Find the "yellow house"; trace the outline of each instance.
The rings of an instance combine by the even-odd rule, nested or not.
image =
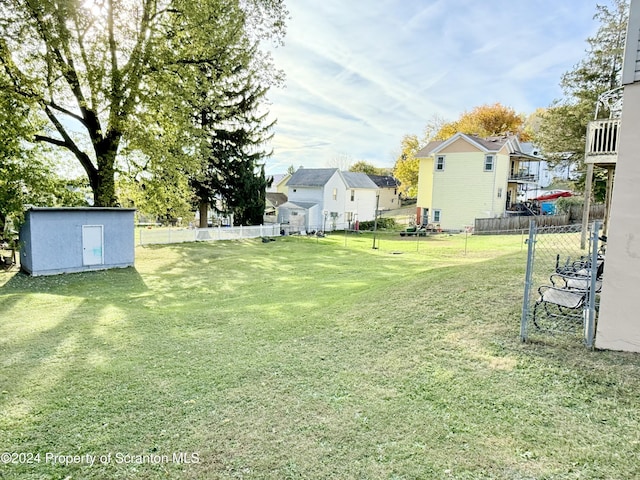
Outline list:
[[[462,230],[466,227],[473,226],[476,218],[502,217],[519,200],[528,189],[537,188],[539,158],[522,152],[520,143],[516,136],[500,136],[485,138],[458,133],[444,141],[432,141],[419,151],[416,156],[419,160],[419,174],[416,219],[420,225],[433,224],[444,230]]]
[[[288,189],[287,184],[292,174],[286,173],[284,174],[278,174],[272,175],[273,180],[271,186],[267,188],[267,192],[281,193],[286,195],[288,193]]]

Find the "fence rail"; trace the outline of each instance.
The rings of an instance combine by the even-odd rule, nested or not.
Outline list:
[[[596,220],[589,228],[589,248],[581,248],[582,225],[573,225],[554,227],[542,227],[532,223],[527,242],[528,248],[520,334],[522,340],[527,341],[530,335],[559,335],[582,336],[586,346],[593,347],[598,307],[604,272],[604,251],[599,243],[602,223]]]
[[[178,243],[202,241],[237,240],[264,237],[271,237],[280,235],[281,228],[280,224],[268,224],[270,225],[227,227],[201,228],[160,228],[144,229],[140,230],[139,245],[164,244]]]
[[[536,224],[540,226],[557,226],[569,224],[569,215],[545,215],[543,216],[515,216],[496,218],[475,219],[474,234],[480,234],[492,232],[517,231],[528,230],[531,219],[535,219]]]
[[[474,234],[487,234],[491,232],[517,231],[528,230],[530,220],[534,219],[538,227],[552,227],[572,225],[581,222],[583,214],[582,206],[578,205],[574,205],[569,208],[569,213],[560,215],[525,216],[517,215],[505,217],[491,218],[479,218],[475,219]],[[603,220],[605,212],[605,206],[600,204],[590,206],[589,221]]]

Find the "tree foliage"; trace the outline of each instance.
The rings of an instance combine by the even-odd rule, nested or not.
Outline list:
[[[37,124],[30,113],[30,104],[14,94],[8,86],[9,81],[0,71],[0,145],[0,237],[4,236],[6,221],[11,218],[16,228],[21,221],[25,205],[42,206],[73,206],[85,204],[81,183],[62,179],[56,175],[52,163],[47,159],[49,152],[40,148],[25,146],[23,139],[32,135]]]
[[[196,90],[201,100],[193,105],[195,116],[196,129],[203,140],[201,152],[202,165],[190,178],[199,202],[201,227],[206,222],[208,205],[225,214],[233,214],[234,222],[241,224],[262,224],[266,198],[265,193],[268,184],[261,161],[272,153],[263,148],[272,137],[271,131],[275,122],[267,120],[267,113],[261,109],[270,84],[277,81],[277,77],[268,78],[263,74],[270,71],[271,64],[260,56],[255,45],[251,46],[247,35],[240,35],[235,41],[238,52],[232,55],[231,70],[222,74],[202,68],[201,72],[207,79],[214,77],[217,81],[206,81]]]
[[[254,38],[279,38],[283,34],[285,11],[281,0],[168,0],[164,1],[132,0],[79,1],[63,0],[6,0],[0,7],[0,66],[11,80],[11,90],[26,99],[32,100],[48,121],[47,128],[33,138],[70,151],[84,168],[94,195],[95,205],[116,205],[115,178],[118,152],[140,124],[132,121],[143,111],[150,115],[155,106],[166,101],[177,109],[174,117],[181,122],[186,117],[182,110],[188,106],[179,101],[193,73],[202,65],[218,68],[231,50],[228,41],[237,25],[234,19],[242,18]],[[157,90],[152,87],[160,84],[164,87]],[[179,131],[184,123],[175,126]]]
[[[525,124],[525,116],[518,114],[511,108],[498,103],[491,105],[483,105],[475,107],[470,112],[464,112],[458,120],[444,124],[435,134],[433,139],[438,140],[445,140],[458,133],[462,133],[476,135],[480,137],[486,137],[510,133],[519,135],[521,139],[526,140],[527,134],[524,128]]]
[[[363,160],[361,160],[354,163],[349,167],[348,171],[355,172],[364,173],[368,175],[388,175],[389,173],[388,169],[376,167],[374,165]]]
[[[621,74],[628,17],[628,0],[612,0],[610,6],[597,4],[594,18],[599,24],[596,34],[586,40],[588,46],[585,57],[575,65],[573,69],[563,74],[560,84],[565,94],[564,98],[554,101],[552,105],[541,114],[540,120],[533,130],[534,140],[544,152],[545,156],[552,164],[565,163],[580,164],[584,157],[587,123],[594,119],[596,110],[599,118],[607,118],[611,112],[607,105],[598,105],[598,99],[603,93],[619,87],[621,83]]]
[[[419,168],[419,160],[415,156],[420,149],[421,145],[416,135],[405,135],[402,140],[401,147],[401,151],[396,161],[393,171],[394,177],[400,181],[400,192],[409,197],[415,197],[417,194]]]

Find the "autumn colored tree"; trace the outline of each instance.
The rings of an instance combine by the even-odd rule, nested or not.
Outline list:
[[[528,135],[524,128],[525,123],[525,119],[524,115],[518,114],[511,108],[498,103],[491,105],[483,105],[475,107],[469,112],[464,112],[458,120],[444,124],[435,134],[433,139],[438,140],[445,140],[459,132],[467,134],[476,135],[480,137],[486,137],[510,133],[519,135],[521,139],[526,140]]]
[[[417,194],[419,168],[419,159],[415,156],[422,146],[416,135],[405,135],[402,140],[401,147],[401,151],[397,158],[393,171],[393,176],[400,181],[400,192],[409,197],[415,197]]]

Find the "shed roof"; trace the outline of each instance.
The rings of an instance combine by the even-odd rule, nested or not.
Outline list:
[[[26,211],[86,211],[90,212],[101,211],[137,211],[133,208],[107,207],[38,207],[32,206]]]
[[[290,187],[317,187],[324,186],[329,180],[339,169],[333,168],[322,168],[314,169],[300,168],[292,175],[287,184]]]

